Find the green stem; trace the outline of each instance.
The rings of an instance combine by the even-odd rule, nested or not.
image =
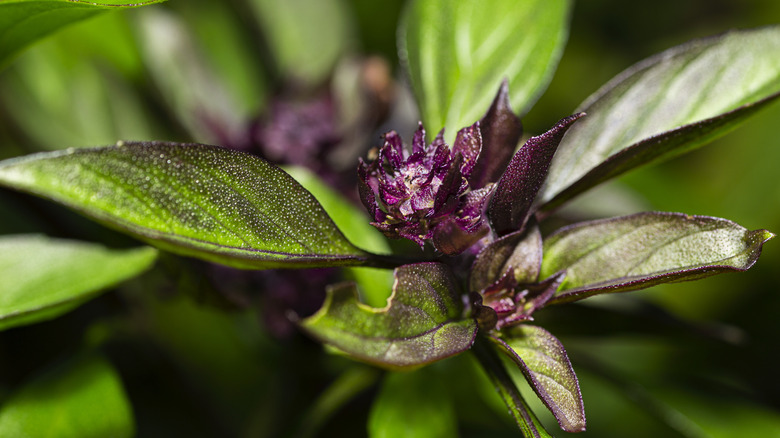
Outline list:
[[[525,438],[552,438],[532,412],[514,383],[489,340],[482,336],[478,336],[472,349],[477,358],[512,415]]]

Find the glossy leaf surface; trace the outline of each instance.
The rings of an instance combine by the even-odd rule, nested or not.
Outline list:
[[[152,143],[125,143],[112,147],[72,150],[34,155],[0,162],[0,184],[48,198],[167,250],[241,268],[260,269],[280,267],[363,265],[368,255],[346,239],[312,195],[280,169],[259,158],[219,147],[156,142]]]
[[[91,17],[104,11],[135,7],[157,3],[165,0],[153,0],[132,2],[125,0],[95,0],[91,1],[71,0],[5,0],[0,3],[0,67],[4,66],[14,54],[33,42],[48,35],[65,26]]]
[[[16,235],[0,237],[0,318],[0,330],[20,325],[35,323],[56,317],[78,306],[96,295],[103,290],[142,273],[156,260],[157,250],[147,247],[128,249],[112,249],[96,244],[48,238],[40,235]]]
[[[543,402],[552,411],[564,431],[577,432],[585,430],[585,414],[579,384],[564,347],[556,337],[540,327],[522,324],[502,332],[501,337],[491,336],[491,340],[513,361],[519,366],[531,386]]]
[[[24,386],[6,400],[0,409],[0,436],[9,437],[69,438],[134,437],[134,422],[130,404],[127,399],[119,376],[109,362],[99,357],[88,357],[78,360],[72,361],[52,370]]]
[[[570,2],[566,0],[543,1],[539,0],[491,0],[487,1],[467,0],[455,2],[440,0],[421,0],[408,3],[399,32],[399,55],[406,66],[419,107],[424,125],[433,133],[445,126],[448,130],[447,140],[451,141],[456,131],[479,120],[490,105],[492,97],[503,79],[508,79],[512,106],[522,114],[528,110],[549,82],[565,43]]]
[[[577,224],[561,229],[545,240],[541,278],[565,270],[566,276],[557,294],[550,302],[563,302],[572,301],[600,293],[619,292],[639,289],[666,282],[695,279],[724,272],[747,270],[755,263],[765,242],[775,236],[766,230],[750,231],[728,220],[701,216],[691,216],[675,213],[643,213],[635,215]]]
[[[454,277],[447,266],[436,263],[421,263],[401,266],[395,270],[395,282],[392,295],[386,307],[381,309],[368,307],[357,300],[357,293],[353,284],[344,284],[331,287],[323,307],[314,315],[301,321],[302,326],[310,333],[324,342],[361,360],[389,368],[401,368],[412,367],[436,361],[467,350],[473,342],[476,334],[476,324],[473,319],[462,317],[462,304],[459,298]]]
[[[546,187],[542,189],[541,200],[555,206],[599,183],[641,165],[679,155],[727,132],[758,109],[777,98],[780,88],[780,25],[747,31],[735,31],[675,47],[639,63],[620,74],[584,102],[579,109],[589,115],[570,130],[564,138],[552,163]]]

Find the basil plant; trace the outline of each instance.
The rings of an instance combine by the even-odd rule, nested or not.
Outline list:
[[[328,128],[317,126],[320,107],[287,109],[283,100],[271,106],[269,122],[254,131],[265,146],[262,153],[240,147],[226,136],[220,145],[158,141],[121,141],[111,146],[69,149],[14,157],[0,162],[0,185],[57,203],[149,245],[125,250],[34,236],[5,236],[1,240],[4,276],[16,276],[0,297],[0,328],[28,325],[59,316],[89,301],[99,290],[140,275],[166,252],[201,260],[231,276],[254,270],[283,279],[304,302],[276,309],[275,317],[328,347],[329,351],[394,372],[412,370],[458,355],[472,355],[499,394],[523,437],[550,437],[516,385],[519,374],[565,432],[585,431],[584,394],[564,344],[534,318],[541,312],[552,314],[579,300],[752,268],[772,233],[763,229],[751,230],[727,219],[676,212],[645,212],[573,223],[561,208],[584,192],[638,167],[676,157],[730,131],[780,96],[780,26],[732,31],[671,48],[627,68],[543,133],[525,133],[521,121],[550,81],[567,39],[572,1],[502,0],[413,0],[405,4],[396,36],[400,61],[419,113],[416,128],[388,126],[382,136],[363,136],[347,170],[331,171],[327,157],[346,142],[307,141]],[[8,2],[21,13],[32,2]],[[296,63],[278,64],[295,72]],[[298,115],[284,120],[286,110]],[[36,260],[34,272],[25,262]]]

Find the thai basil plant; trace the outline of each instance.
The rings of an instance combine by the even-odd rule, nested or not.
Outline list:
[[[411,371],[457,355],[472,355],[502,399],[523,437],[550,436],[517,387],[519,374],[565,432],[585,431],[588,393],[582,391],[564,344],[534,318],[587,298],[752,268],[772,233],[766,230],[749,230],[727,219],[674,212],[643,212],[622,216],[572,222],[561,208],[586,191],[638,167],[676,157],[728,132],[780,96],[780,26],[732,31],[677,46],[639,62],[614,78],[545,132],[525,134],[521,121],[550,81],[567,38],[571,1],[477,1],[415,0],[405,6],[397,33],[403,81],[410,85],[420,115],[406,114],[379,137],[363,135],[347,169],[332,165],[332,153],[347,143],[321,122],[334,103],[327,97],[307,106],[291,106],[279,95],[267,118],[247,128],[253,141],[237,141],[208,116],[191,125],[211,132],[215,145],[161,141],[121,141],[111,146],[69,149],[15,157],[0,162],[0,186],[48,199],[149,245],[122,250],[38,236],[12,235],[1,237],[3,274],[15,278],[5,282],[0,305],[1,329],[38,323],[67,313],[112,285],[140,275],[168,253],[204,260],[209,273],[231,279],[258,274],[270,295],[288,287],[295,300],[266,309],[280,326],[302,331],[334,353],[396,373]],[[0,430],[26,430],[10,403],[30,395],[23,392],[0,411]],[[11,2],[0,5],[23,16],[36,13],[25,6],[46,2]],[[85,364],[114,384],[107,364],[99,360]],[[0,50],[8,63],[24,42]],[[411,131],[404,120],[421,119]],[[282,57],[279,66],[295,71]]]

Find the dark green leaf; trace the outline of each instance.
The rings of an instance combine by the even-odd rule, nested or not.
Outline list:
[[[150,4],[159,3],[165,0],[152,0],[136,2],[132,2],[125,0],[93,0],[89,1],[77,0],[5,0],[0,3],[0,67],[4,66],[12,56],[29,44],[52,33],[65,26],[91,17],[107,10],[137,7]]]
[[[405,63],[420,109],[423,122],[430,132],[436,132],[446,126],[450,142],[457,130],[478,121],[489,106],[496,89],[504,78],[508,79],[512,106],[522,114],[527,111],[549,82],[567,37],[567,22],[571,2],[567,0],[544,1],[540,0],[467,0],[455,2],[440,0],[421,0],[410,2],[404,14],[399,32],[399,55]]]
[[[569,432],[585,431],[585,414],[579,384],[565,350],[560,341],[547,331],[539,327],[522,324],[501,332],[501,337],[491,336],[491,340],[512,360],[517,364],[536,393],[555,416],[562,428]]]
[[[359,302],[354,285],[344,284],[331,287],[323,307],[314,315],[301,321],[301,325],[315,337],[359,359],[390,368],[401,368],[412,367],[436,361],[464,351],[470,348],[476,334],[476,324],[473,319],[463,317],[462,305],[453,275],[447,266],[436,263],[421,263],[399,267],[395,271],[395,285],[387,306],[383,309],[371,308]]]
[[[730,221],[723,219],[674,213],[642,213],[635,215],[576,224],[557,231],[544,242],[544,255],[541,278],[565,271],[566,275],[557,295],[550,302],[566,302],[581,299],[595,294],[635,290],[666,282],[694,279],[729,271],[743,271],[749,269],[759,257],[763,244],[775,235],[765,230],[750,231]]]
[[[434,373],[429,367],[413,372],[389,373],[386,377],[379,393],[372,406],[368,424],[369,436],[373,438],[394,438],[399,437],[418,438],[448,438],[457,436],[457,421],[452,400],[447,392],[447,386],[452,383],[442,381],[442,375]]]
[[[673,157],[688,151],[732,129],[747,117],[777,98],[780,91],[780,25],[755,30],[730,32],[716,37],[694,41],[668,50],[635,65],[613,79],[583,103],[580,109],[589,115],[569,131],[562,141],[551,166],[548,180],[540,195],[540,200],[552,208],[597,184],[640,165]]]
[[[333,223],[314,197],[280,169],[257,157],[213,146],[155,142],[151,143],[123,143],[113,147],[72,150],[34,155],[0,162],[0,184],[51,199],[167,250],[241,268],[258,269],[282,267],[305,267],[367,264],[368,254],[352,245]]]
[[[54,318],[76,307],[94,297],[99,292],[120,282],[133,277],[148,269],[157,258],[157,250],[147,247],[123,250],[106,248],[98,244],[52,239],[39,235],[18,235],[0,237],[0,316],[0,330],[20,325],[28,324]]]
[[[130,437],[134,436],[134,424],[131,407],[125,395],[120,378],[109,362],[99,357],[89,357],[68,363],[55,369],[24,386],[7,400],[0,409],[0,436],[7,437],[66,438],[75,438]]]

